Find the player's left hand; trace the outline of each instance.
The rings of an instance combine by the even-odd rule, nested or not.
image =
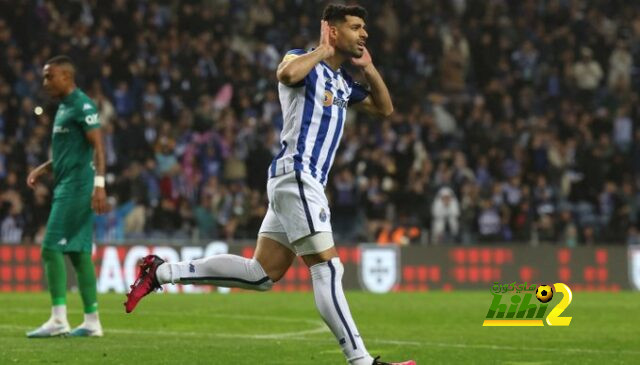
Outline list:
[[[102,214],[107,213],[110,209],[108,202],[107,204],[107,199],[106,192],[105,188],[98,187],[94,187],[92,198],[92,209],[98,214]]]
[[[365,46],[363,54],[361,57],[357,58],[352,57],[351,59],[351,63],[355,66],[364,68],[372,64],[372,59],[370,53],[369,53],[367,48]]]

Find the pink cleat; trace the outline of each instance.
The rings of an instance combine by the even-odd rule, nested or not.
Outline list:
[[[391,363],[383,362],[379,360],[380,356],[379,356],[375,358],[372,364],[373,365],[416,365],[416,363],[414,360],[404,361],[406,362]]]
[[[126,312],[130,313],[134,310],[138,303],[143,297],[156,290],[161,288],[161,287],[157,280],[156,275],[157,267],[165,262],[159,257],[155,255],[148,255],[142,259],[142,261],[139,266],[140,269],[137,277],[134,283],[130,287],[131,291],[127,295],[127,301],[124,303]]]

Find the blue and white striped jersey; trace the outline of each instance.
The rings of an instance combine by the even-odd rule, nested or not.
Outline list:
[[[368,91],[355,81],[341,68],[336,72],[322,61],[314,67],[306,77],[297,84],[289,86],[279,83],[279,96],[283,114],[283,129],[280,136],[281,150],[271,163],[268,176],[273,177],[293,171],[303,171],[309,173],[322,184],[326,185],[328,175],[342,136],[347,106],[360,102],[367,97]],[[284,58],[293,57],[307,53],[303,50],[295,49],[288,52]]]

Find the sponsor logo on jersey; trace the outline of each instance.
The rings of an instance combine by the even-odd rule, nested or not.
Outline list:
[[[53,131],[54,135],[56,133],[69,133],[70,130],[68,128],[61,126],[54,126]]]
[[[84,103],[82,110],[84,111],[87,110],[93,109],[93,107],[88,103]]]
[[[336,97],[334,100],[333,104],[339,107],[340,108],[347,108],[348,104],[348,101],[344,99]]]
[[[331,106],[333,102],[333,95],[330,90],[325,90],[323,104],[326,107]]]
[[[94,125],[99,123],[98,114],[96,113],[88,115],[85,118],[85,122],[89,125]]]
[[[58,243],[58,245],[65,246],[67,245],[67,240],[66,238],[62,238]]]
[[[347,100],[334,96],[329,90],[325,90],[323,102],[323,106],[327,107],[333,105],[335,105],[340,108],[346,108],[348,103]]]

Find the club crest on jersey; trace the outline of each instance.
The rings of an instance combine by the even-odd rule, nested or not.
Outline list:
[[[324,209],[322,209],[319,214],[319,218],[321,222],[326,222],[327,218],[327,214]]]

